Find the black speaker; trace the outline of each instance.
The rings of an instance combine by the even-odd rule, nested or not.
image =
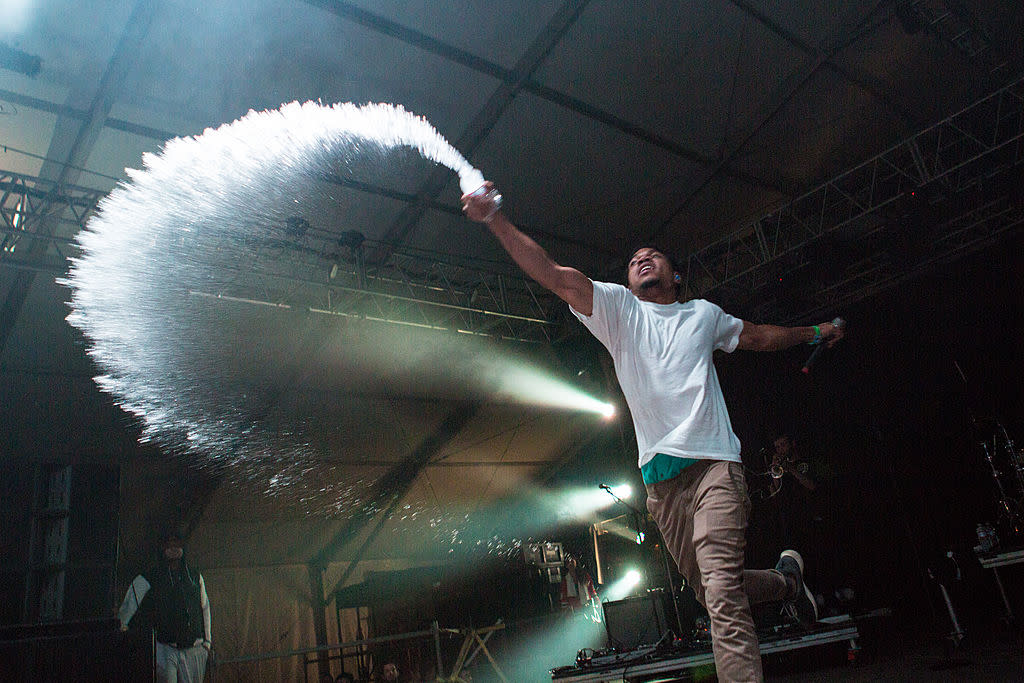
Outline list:
[[[662,591],[653,591],[648,594],[603,604],[606,627],[610,646],[620,650],[627,650],[646,645],[655,645],[670,628],[667,618],[666,597]]]

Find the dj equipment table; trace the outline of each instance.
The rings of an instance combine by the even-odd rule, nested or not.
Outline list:
[[[677,673],[714,662],[710,642],[704,641],[678,648],[650,646],[641,647],[628,651],[594,657],[587,662],[581,662],[574,666],[561,667],[552,671],[552,680],[561,683],[628,683]],[[848,641],[851,654],[859,649],[857,642],[859,635],[858,628],[848,614],[823,619],[815,630],[806,632],[784,632],[763,639],[760,644],[761,654],[767,654],[816,646],[836,642]]]

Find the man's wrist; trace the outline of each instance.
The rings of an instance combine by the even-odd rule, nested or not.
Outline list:
[[[819,325],[811,325],[812,338],[807,344],[816,345],[822,342],[822,334],[821,329]]]

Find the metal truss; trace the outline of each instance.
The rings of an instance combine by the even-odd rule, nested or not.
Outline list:
[[[356,248],[340,245],[337,233],[284,229],[278,234],[249,242],[242,251],[250,255],[247,262],[237,265],[216,288],[192,294],[353,318],[534,343],[549,343],[565,317],[553,303],[552,295],[503,264],[465,261],[410,249],[395,250],[383,264],[364,264],[362,243]],[[66,270],[68,257],[79,252],[71,234],[84,229],[105,191],[73,186],[56,187],[52,182],[27,175],[0,171],[0,267],[58,273]],[[44,218],[56,218],[64,235],[43,234],[35,231]],[[27,247],[46,241],[46,251]],[[374,245],[368,240],[364,248],[371,251]]]
[[[77,250],[71,237],[42,233],[38,230],[44,219],[56,219],[58,225],[67,227],[72,234],[82,229],[93,214],[99,201],[107,192],[70,185],[57,186],[54,182],[37,177],[0,170],[0,265],[38,269],[61,268],[68,254]],[[39,244],[40,240],[48,243],[48,248],[43,253]],[[28,260],[20,258],[23,254],[33,256]],[[36,255],[40,253],[48,254],[41,259]]]
[[[946,0],[903,0],[896,11],[907,33],[914,33],[921,30],[934,36],[939,40],[953,47],[968,57],[976,60],[985,59],[993,71],[1005,66],[1005,62],[994,63],[991,54],[991,40],[967,6],[963,3]]]
[[[897,283],[930,265],[987,245],[1024,222],[1018,175],[1024,161],[1024,79],[1020,79],[948,118],[912,136],[736,232],[688,256],[685,270],[687,295],[712,298],[754,319],[786,321],[851,304]],[[366,263],[363,253],[380,253],[379,245],[293,224],[244,245],[245,260],[213,285],[192,294],[260,305],[535,343],[549,343],[567,320],[562,306],[556,306],[552,295],[501,263],[462,260],[405,248],[395,250],[381,263]],[[34,225],[49,215],[76,231],[84,227],[104,192],[71,186],[55,187],[50,181],[1,171],[2,211],[0,266],[61,270],[76,249],[71,237],[35,234]],[[816,271],[805,284],[812,292],[794,305],[779,289],[779,281],[808,270]],[[17,256],[25,240],[48,240],[47,255],[24,263]]]
[[[365,264],[362,258],[362,249],[319,250],[291,242],[274,240],[260,244],[249,263],[239,265],[229,280],[210,290],[190,292],[195,295],[281,308],[306,310],[312,313],[498,338],[513,341],[545,344],[551,342],[564,319],[551,294],[526,278],[495,267],[477,265],[404,249],[395,250],[383,263]]]
[[[910,137],[743,228],[687,257],[685,269],[686,294],[717,299],[749,314],[785,321],[868,297],[930,264],[982,247],[1024,221],[1020,198],[1020,174],[1024,160],[1024,79],[1019,79],[946,119]],[[802,273],[802,284],[815,290],[793,306],[779,291],[793,273]]]

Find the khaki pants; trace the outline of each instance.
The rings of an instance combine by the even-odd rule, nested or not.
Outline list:
[[[750,505],[742,465],[738,463],[707,460],[692,465],[672,479],[647,485],[647,507],[662,533],[666,546],[682,574],[694,589],[698,600],[709,612],[714,657],[720,681],[743,682],[763,680],[759,647],[750,608],[751,604],[784,599],[788,591],[786,579],[776,570],[744,570],[745,535]]]
[[[208,656],[208,651],[201,645],[197,645],[190,648],[179,648],[160,642],[156,642],[156,662],[157,680],[163,683],[201,683],[204,679]]]

